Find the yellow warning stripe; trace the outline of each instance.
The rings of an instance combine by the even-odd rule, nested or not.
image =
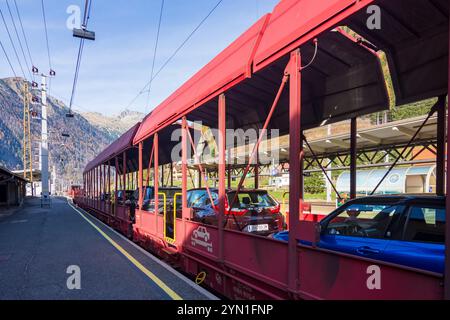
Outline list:
[[[69,203],[69,204],[76,212],[80,214],[83,219],[85,220],[96,230],[109,242],[121,253],[150,279],[155,283],[167,294],[174,300],[183,300],[179,295],[170,288],[161,280],[153,273],[145,267],[125,250],[98,227],[92,222],[81,212]]]

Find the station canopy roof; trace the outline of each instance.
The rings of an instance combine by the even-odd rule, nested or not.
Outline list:
[[[22,181],[27,182],[27,180],[23,178],[24,177],[20,175],[9,170],[5,168],[0,166],[0,182],[13,181]]]

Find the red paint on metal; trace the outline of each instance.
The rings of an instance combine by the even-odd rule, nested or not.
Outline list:
[[[364,7],[373,2],[375,0],[331,0],[327,1],[305,0],[284,0],[277,5],[272,13],[261,42],[255,55],[254,62],[254,72],[258,71],[307,42],[316,37],[322,32],[327,30],[333,26],[336,22],[341,20]]]
[[[154,136],[153,140],[154,148],[154,194],[154,199],[155,206],[154,204],[155,234],[159,236],[158,230],[159,232],[157,217],[158,219],[159,211],[159,158],[159,137],[158,133],[155,133]]]
[[[224,244],[224,227],[223,222],[225,215],[226,187],[226,182],[225,178],[226,172],[226,107],[226,99],[224,94],[219,96],[218,109],[218,121],[219,141],[218,145],[219,151],[219,168],[218,172],[219,178],[219,192],[218,218],[219,240],[219,251],[218,253],[219,261],[224,262],[223,242]]]
[[[139,161],[139,172],[138,185],[139,195],[138,204],[139,208],[142,208],[143,200],[143,142],[142,142],[140,143],[139,144],[139,153],[138,157],[139,157],[138,163]]]
[[[189,108],[199,104],[206,99],[216,96],[224,88],[232,82],[244,80],[247,76],[249,68],[249,61],[260,36],[261,31],[265,24],[267,17],[264,16],[210,62],[170,96],[161,104],[144,120],[135,137],[134,142],[136,144],[152,135],[156,129],[159,130],[163,127],[169,125],[181,117],[185,115]]]
[[[215,286],[224,290],[225,295],[236,298],[253,298],[263,296],[274,298],[298,297],[305,298],[372,299],[441,298],[443,293],[441,276],[392,265],[318,249],[298,247],[296,240],[311,237],[311,224],[300,225],[300,220],[317,219],[312,216],[302,214],[302,179],[301,96],[300,51],[292,52],[288,71],[291,75],[290,90],[290,123],[291,153],[290,164],[291,176],[290,215],[292,223],[288,246],[282,242],[245,233],[223,230],[223,241],[216,227],[204,226],[212,239],[201,245],[193,240],[194,234],[202,225],[186,220],[190,217],[186,202],[187,176],[187,122],[183,117],[183,158],[182,162],[183,178],[183,228],[184,236],[177,240],[183,247],[181,251],[185,271],[193,275],[201,268],[207,268],[223,281],[220,285],[217,280]],[[308,0],[298,1],[284,0],[277,7],[264,34],[260,30],[261,49],[256,50],[255,65],[260,69],[331,27],[372,1],[333,0],[326,2]],[[229,64],[225,63],[216,70],[212,67],[201,71],[199,76],[181,88],[158,108],[158,112],[141,126],[140,142],[182,115],[192,110],[219,92],[235,84],[248,75],[248,61],[245,75],[241,74],[218,90],[216,83],[225,78],[232,79],[232,70],[223,71]],[[371,290],[367,287],[368,267],[378,264],[382,269],[382,290]],[[165,247],[163,239],[150,237],[154,243],[152,248]],[[446,290],[448,299],[450,270],[448,262],[446,268]],[[215,253],[223,246],[223,265]],[[447,192],[447,219],[450,215],[448,211],[450,198]],[[152,229],[146,225],[142,228],[143,234]],[[447,262],[449,257],[449,237],[447,237]],[[161,226],[162,218],[156,217],[157,225]],[[214,80],[212,85],[208,85],[209,75]],[[167,110],[175,111],[173,115],[167,114]],[[271,253],[271,259],[267,259],[267,252]],[[222,64],[219,58],[215,63]]]
[[[255,159],[257,152],[258,154],[259,147],[262,141],[265,136],[266,132],[279,101],[286,85],[288,79],[288,75],[284,75],[277,93],[273,103],[270,109],[269,113],[261,130],[260,135],[253,149],[248,162],[244,170],[238,185],[237,190],[233,199],[230,204],[230,208],[232,208],[234,204],[237,199],[239,193],[243,186],[243,184],[252,164]]]
[[[446,244],[445,255],[445,299],[450,300],[450,222],[449,224],[450,218],[450,158],[448,155],[449,150],[450,128],[450,117],[448,117],[447,122],[447,150],[445,154],[447,155],[447,166],[446,177],[447,175],[446,184],[446,228],[445,233],[446,237],[445,246]],[[448,92],[450,92],[450,59],[449,57],[448,86]],[[450,34],[450,24],[449,26],[449,36]],[[449,40],[449,47],[450,45],[450,38]]]
[[[350,198],[355,200],[356,196],[357,185],[356,187],[357,180],[357,176],[356,178],[357,172],[357,121],[356,117],[351,119],[350,138],[350,144],[351,142],[350,150]]]
[[[302,247],[298,248],[299,276],[301,280],[299,286],[300,297],[306,299],[327,299],[352,300],[375,299],[442,299],[443,292],[442,279],[439,275],[433,275],[418,271],[387,264],[376,261],[324,250]],[[369,278],[378,267],[380,272],[380,290],[371,286],[374,282]]]
[[[301,60],[300,51],[296,49],[291,55],[287,69],[289,74],[289,121],[290,173],[289,178],[290,182],[289,205],[289,229],[290,227],[288,246],[288,287],[291,292],[295,292],[298,284],[297,245],[297,231],[298,227],[301,196],[301,190],[303,170],[301,166],[301,135],[302,131],[301,126]]]

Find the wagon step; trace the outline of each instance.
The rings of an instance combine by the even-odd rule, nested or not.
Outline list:
[[[168,247],[164,248],[163,247],[162,251],[167,254],[170,255],[174,255],[178,253],[176,249]]]

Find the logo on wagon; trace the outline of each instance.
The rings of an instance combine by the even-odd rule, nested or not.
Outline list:
[[[213,249],[210,234],[207,229],[203,226],[199,226],[196,230],[194,230],[191,236],[191,242],[192,246],[200,246],[206,248],[208,252],[212,253]]]

